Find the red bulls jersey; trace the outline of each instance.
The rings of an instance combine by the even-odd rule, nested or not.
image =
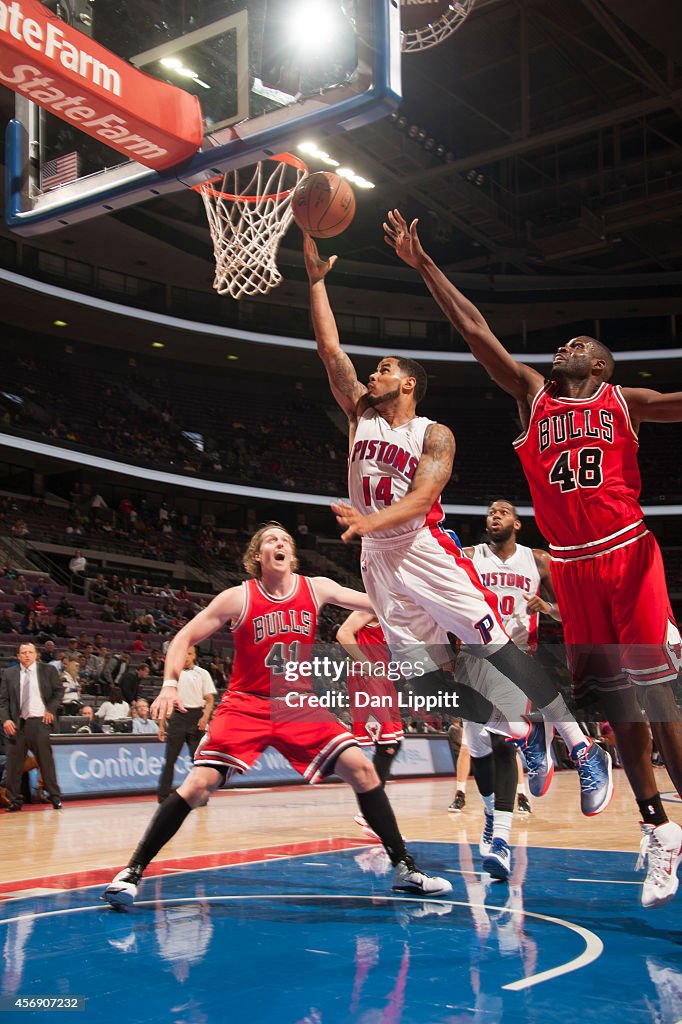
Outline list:
[[[528,430],[514,443],[530,487],[538,527],[550,543],[550,553],[553,559],[563,561],[591,558],[634,542],[647,533],[639,500],[641,481],[637,459],[638,441],[620,388],[603,382],[591,398],[577,399],[556,396],[556,382],[548,382],[534,399]]]
[[[408,492],[422,454],[426,430],[434,421],[419,416],[393,429],[377,410],[369,409],[360,417],[349,455],[349,494],[351,503],[355,509],[364,514],[379,511],[404,497]],[[372,533],[372,537],[399,536],[410,533],[426,525],[436,525],[444,518],[439,498],[426,516],[420,515],[397,527]]]
[[[318,605],[311,583],[305,576],[294,575],[292,589],[288,595],[278,598],[268,594],[259,580],[249,579],[243,583],[244,601],[241,614],[232,627],[235,649],[234,666],[227,693],[236,692],[254,693],[264,697],[281,696],[292,690],[311,690],[311,681],[309,677],[287,680],[286,664],[308,661],[316,630]]]

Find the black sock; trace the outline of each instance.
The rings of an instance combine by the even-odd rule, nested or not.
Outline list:
[[[669,820],[667,815],[663,808],[660,794],[656,793],[652,798],[645,800],[637,800],[643,823],[657,826],[665,823]]]
[[[404,858],[407,852],[392,809],[382,785],[370,791],[356,793],[358,804],[369,826],[379,837],[394,865]]]
[[[373,762],[376,771],[383,786],[384,786],[389,776],[392,762],[397,755],[402,744],[398,742],[390,745],[382,744],[377,744],[375,748],[375,754]]]
[[[128,866],[144,870],[159,851],[177,832],[192,809],[186,801],[178,794],[174,792],[159,806],[150,823],[142,839],[128,863]]]
[[[491,795],[494,791],[495,782],[494,765],[494,758],[492,753],[482,757],[471,757],[471,770],[481,797],[486,797]]]
[[[514,812],[518,776],[517,767],[517,753],[515,745],[507,742],[502,736],[492,735],[495,783],[495,810],[506,812]]]

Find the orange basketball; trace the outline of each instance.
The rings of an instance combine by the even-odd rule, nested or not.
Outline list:
[[[355,197],[352,189],[347,180],[331,172],[321,171],[310,175],[299,184],[293,195],[292,208],[294,219],[302,231],[316,238],[327,238],[335,236],[344,231],[352,222],[355,212]]]

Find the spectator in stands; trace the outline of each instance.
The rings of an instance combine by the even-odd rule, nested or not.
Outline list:
[[[94,582],[90,587],[88,594],[89,600],[98,605],[103,605],[107,600],[109,592],[103,575],[99,574]]]
[[[81,687],[79,677],[79,663],[78,659],[67,659],[60,674],[60,681],[64,689],[64,693],[62,699],[62,707],[65,713],[69,715],[74,715],[79,714],[81,705]]]
[[[68,637],[70,631],[63,615],[60,614],[56,614],[54,620],[50,625],[50,630],[53,636],[60,638],[64,638]]]
[[[11,526],[11,532],[13,536],[20,539],[24,539],[30,535],[30,531],[24,519],[19,519]]]
[[[127,602],[120,593],[114,593],[112,598],[113,612],[113,620],[116,621],[130,623],[132,620],[132,616]]]
[[[50,664],[55,660],[56,654],[56,649],[54,641],[48,639],[43,645],[40,654],[40,661]]]
[[[37,636],[41,631],[41,626],[38,617],[34,611],[27,611],[22,618],[19,628],[20,634],[25,636],[28,635]]]
[[[101,679],[107,688],[114,684],[118,684],[120,678],[127,672],[130,659],[130,655],[127,651],[121,653],[112,655],[106,662],[103,670],[101,674]]]
[[[159,648],[153,648],[150,655],[146,660],[146,662],[150,669],[150,674],[154,676],[163,676],[165,660]]]
[[[53,610],[53,614],[56,616],[61,616],[66,619],[78,619],[80,617],[74,605],[68,601],[66,595],[63,595]]]
[[[69,563],[69,568],[72,578],[72,584],[74,593],[84,594],[84,592],[87,564],[87,560],[83,555],[81,550],[77,549],[73,557]]]
[[[112,723],[115,721],[120,721],[130,717],[130,705],[124,700],[120,690],[117,686],[112,686],[110,692],[109,700],[105,701],[98,709],[96,713],[97,718],[101,720],[105,723]]]
[[[104,511],[108,509],[108,505],[100,493],[96,492],[91,501],[90,506],[90,510],[93,520],[96,520],[101,517]]]
[[[86,705],[81,707],[79,712],[81,716],[87,720],[78,730],[79,733],[84,733],[101,734],[103,731],[101,724],[96,720],[92,706]]]
[[[146,699],[140,697],[136,703],[137,716],[133,721],[133,725],[132,730],[133,734],[158,734],[158,724],[149,717],[149,705]]]
[[[125,674],[120,677],[117,684],[125,700],[131,704],[137,700],[141,683],[149,678],[150,672],[149,665],[145,663],[140,665],[135,669],[129,669]]]
[[[109,590],[115,593],[119,593],[123,590],[122,585],[118,575],[115,574],[111,576],[109,583]]]
[[[141,635],[138,635],[135,640],[131,643],[130,647],[130,651],[134,653],[139,653],[145,651],[145,646],[144,641]]]
[[[41,577],[38,580],[31,591],[33,597],[38,598],[42,597],[46,603],[49,599],[49,591],[45,579]]]
[[[17,628],[15,621],[14,614],[11,609],[6,608],[0,618],[0,633],[5,634],[17,634]]]

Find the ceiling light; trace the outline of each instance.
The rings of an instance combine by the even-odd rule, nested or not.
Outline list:
[[[181,66],[176,69],[178,75],[191,79],[198,79],[198,73],[192,69]]]
[[[159,349],[165,348],[165,344],[161,342],[156,341],[154,342],[153,342],[151,347]]]
[[[237,361],[239,358],[239,356],[232,354],[228,354],[226,358],[227,358],[228,361]]]
[[[161,58],[160,63],[163,67],[174,70],[180,69],[183,65],[181,60],[177,57],[171,56]]]
[[[68,325],[68,323],[62,320],[55,320],[54,322],[53,320],[53,325],[61,328],[69,326]]]

